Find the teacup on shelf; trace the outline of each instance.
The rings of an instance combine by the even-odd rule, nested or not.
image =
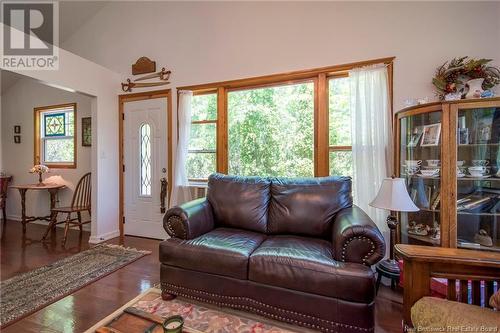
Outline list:
[[[420,171],[423,176],[428,177],[433,177],[438,175],[440,170],[437,168],[435,169],[428,169],[422,170]]]
[[[457,166],[460,167],[464,166],[465,162],[464,160],[459,160],[461,161],[457,161]]]
[[[440,163],[440,160],[426,160],[428,166],[431,167],[438,167]]]
[[[474,177],[481,177],[485,175],[489,174],[489,169],[483,166],[472,166],[474,167],[469,167],[468,170],[469,174]]]
[[[472,165],[475,166],[485,166],[489,165],[489,161],[487,160],[472,160]]]
[[[464,168],[462,167],[457,167],[457,169],[456,174],[457,178],[463,178],[465,176],[465,172],[466,172]]]
[[[420,169],[420,167],[418,166],[405,166],[405,170],[408,175],[413,175],[417,173]]]
[[[421,165],[422,161],[420,160],[406,160],[405,163],[406,161],[405,165],[408,167],[417,167]]]

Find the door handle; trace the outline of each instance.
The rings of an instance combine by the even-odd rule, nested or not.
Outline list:
[[[167,188],[168,182],[165,177],[164,177],[160,179],[160,211],[162,214],[165,213],[166,209],[165,205],[165,201],[167,193]]]

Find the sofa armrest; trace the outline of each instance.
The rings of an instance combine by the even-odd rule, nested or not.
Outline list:
[[[212,207],[206,198],[200,198],[175,207],[170,208],[163,217],[163,224],[164,228],[171,237],[183,239],[193,239],[213,229],[214,227],[214,221]]]
[[[356,206],[344,209],[338,212],[334,220],[332,232],[332,240],[335,258],[338,261],[360,263],[367,265],[373,265],[383,258],[385,254],[385,242],[381,233],[375,224],[371,219],[363,210]]]

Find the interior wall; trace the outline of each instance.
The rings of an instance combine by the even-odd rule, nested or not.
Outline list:
[[[395,110],[402,108],[407,97],[435,97],[431,80],[437,66],[452,58],[462,56],[493,58],[500,65],[500,50],[496,41],[500,41],[500,2],[465,2],[308,2],[110,2],[63,43],[62,47],[113,70],[130,76],[130,65],[142,55],[157,61],[158,67],[166,66],[174,72],[171,77],[172,87],[278,73],[392,56],[396,56],[394,75],[394,94]],[[123,34],[123,24],[133,24],[133,28]]]
[[[37,182],[38,176],[27,172],[33,166],[34,142],[34,107],[55,105],[69,103],[77,103],[77,125],[75,134],[77,138],[77,169],[50,169],[50,173],[44,175],[44,180],[65,184],[66,188],[59,191],[57,206],[69,206],[78,181],[84,173],[91,172],[91,147],[82,147],[81,142],[81,117],[91,117],[91,97],[47,86],[30,78],[21,78],[12,86],[2,93],[1,107],[2,119],[2,131],[1,144],[4,163],[1,170],[13,176],[13,184],[28,184]],[[42,216],[49,215],[49,195],[47,191],[27,191],[27,214],[33,216]],[[20,220],[21,216],[21,207],[19,191],[15,189],[10,189],[8,195],[7,215],[9,219]],[[21,125],[21,144],[16,144],[13,139],[14,125]],[[88,221],[89,217],[85,211],[83,218]]]
[[[118,159],[118,100],[117,96],[120,90],[119,83],[123,80],[123,76],[109,69],[62,49],[58,49],[59,70],[24,70],[15,72],[40,81],[48,85],[69,91],[82,93],[91,97],[91,109],[93,125],[91,156],[92,164],[92,218],[90,243],[96,243],[119,236],[119,219],[118,200],[119,196]]]

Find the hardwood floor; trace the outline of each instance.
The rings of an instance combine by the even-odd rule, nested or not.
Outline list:
[[[135,237],[126,237],[111,240],[107,242],[152,251],[152,253],[50,305],[23,319],[3,329],[1,333],[23,333],[82,332],[136,296],[159,282],[159,273],[158,246],[159,241]],[[16,275],[48,264],[88,248],[89,232],[84,232],[80,235],[78,230],[70,230],[65,249],[61,245],[63,229],[59,227],[53,234],[50,242],[42,243],[39,240],[43,234],[45,226],[33,224],[28,224],[26,236],[22,236],[21,223],[14,221],[7,221],[6,225],[1,227],[1,264],[0,269],[2,281]],[[401,292],[394,292],[389,288],[382,286],[376,301],[376,333],[392,333],[401,332],[402,308]]]

